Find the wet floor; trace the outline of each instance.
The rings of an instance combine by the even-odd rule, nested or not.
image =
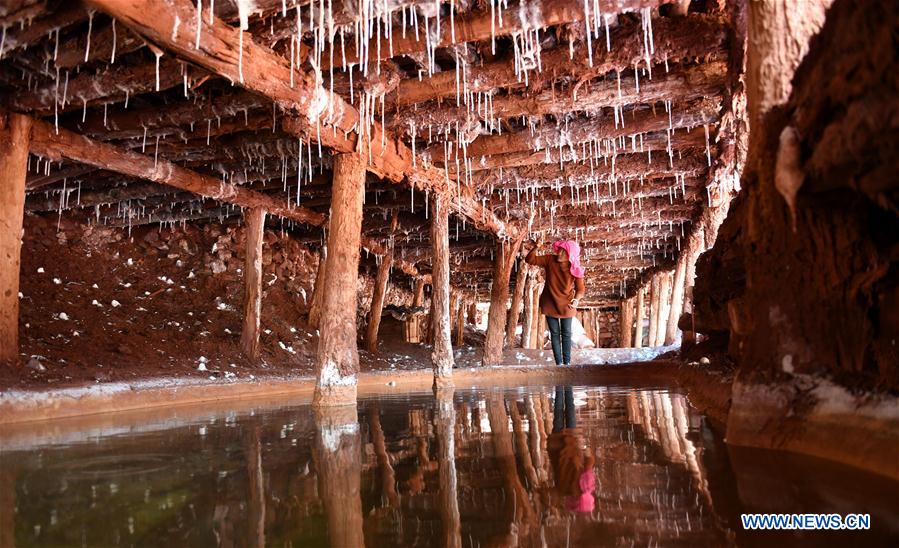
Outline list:
[[[258,409],[57,435],[8,438],[0,459],[0,545],[5,546],[474,546],[561,546],[896,545],[899,540],[899,489],[895,484],[832,464],[769,452],[729,450],[683,395],[666,390],[611,387],[544,386],[497,390],[474,390],[363,399],[357,411],[316,416],[307,405]],[[740,528],[740,512],[870,512],[872,531],[748,534]]]

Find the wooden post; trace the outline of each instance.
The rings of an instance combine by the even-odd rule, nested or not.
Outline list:
[[[323,287],[325,284],[324,280],[326,275],[327,251],[327,245],[323,245],[319,255],[319,263],[314,283],[312,298],[308,314],[308,322],[310,327],[314,329],[318,328],[321,315],[321,310],[323,298]]]
[[[545,344],[545,336],[547,328],[546,316],[538,311],[537,315],[539,320],[537,326],[537,332],[535,337],[536,345],[536,349],[543,349]]]
[[[319,483],[319,493],[323,501],[328,522],[328,533],[331,547],[364,546],[363,516],[361,499],[362,451],[361,433],[358,425],[356,407],[344,406],[333,408],[318,408],[315,412],[316,433],[315,437],[314,454]]]
[[[18,358],[19,284],[26,179],[31,125],[31,118],[10,112],[4,119],[0,115],[0,140],[3,144],[0,148],[0,361],[14,361]]]
[[[673,275],[671,291],[671,303],[668,316],[664,339],[664,344],[669,345],[674,344],[678,329],[677,324],[683,309],[683,301],[686,271],[688,262],[691,258],[692,253],[688,245],[682,251],[677,263],[676,269]]]
[[[528,273],[527,263],[521,258],[518,263],[518,271],[516,277],[516,284],[511,305],[507,319],[506,336],[506,342],[509,348],[515,347],[516,334],[519,323],[519,319]],[[522,339],[524,338],[522,333]]]
[[[643,322],[645,315],[645,294],[646,288],[642,287],[637,291],[636,302],[636,313],[634,337],[634,342],[633,346],[640,349],[643,345]]]
[[[496,247],[490,305],[488,315],[488,323],[485,340],[483,364],[488,365],[498,364],[502,359],[503,343],[508,304],[511,269],[523,238],[523,233],[515,242],[498,241]]]
[[[356,376],[359,366],[356,319],[358,272],[361,238],[361,228],[365,175],[365,163],[359,154],[338,154],[333,157],[333,177],[326,271],[316,364],[317,381],[314,398],[314,406],[343,405],[356,405]]]
[[[632,312],[633,308],[631,299],[623,299],[620,303],[620,335],[619,346],[623,348],[627,348],[631,347],[631,335],[633,331],[632,324]]]
[[[453,392],[451,388],[435,390],[437,405],[434,421],[434,429],[438,447],[437,459],[438,463],[438,472],[439,504],[441,521],[443,532],[441,546],[448,548],[458,548],[462,547],[461,536],[461,523],[458,502],[457,475],[455,459],[455,409],[453,405]]]
[[[650,284],[650,300],[649,323],[649,329],[647,346],[651,347],[656,346],[656,334],[658,325],[659,305],[660,307],[659,296],[659,273],[657,272],[652,276]]]
[[[458,308],[456,312],[456,340],[455,342],[456,346],[462,346],[464,343],[466,303],[463,296],[460,296],[458,303]]]
[[[522,333],[521,347],[526,349],[531,348],[533,332],[533,326],[534,318],[533,309],[535,305],[533,290],[535,281],[533,273],[528,273],[524,293],[524,307]],[[528,270],[530,268],[525,266]]]
[[[659,274],[659,305],[657,317],[658,322],[656,330],[656,338],[653,346],[662,346],[664,343],[665,335],[667,327],[668,313],[670,306],[670,296],[671,274],[667,272]]]
[[[467,313],[467,321],[469,325],[476,326],[477,324],[477,316],[478,312],[477,308],[478,302],[475,298],[475,300],[470,301]]]
[[[432,258],[432,290],[431,313],[431,329],[433,344],[431,357],[434,370],[434,383],[436,387],[450,385],[454,361],[451,340],[450,294],[449,247],[449,204],[446,198],[435,196],[432,202],[431,232]]]
[[[395,250],[394,235],[398,222],[397,212],[394,211],[390,226],[390,233],[386,247],[386,252],[379,265],[373,289],[372,301],[370,306],[368,324],[365,341],[366,351],[377,354],[378,332],[389,280],[389,276],[393,263]]]
[[[420,324],[420,317],[416,315],[411,317],[406,321],[405,328],[406,342],[411,343],[421,343]],[[423,278],[416,278],[413,294],[412,307],[418,307],[422,306],[424,295],[424,290],[425,282]]]
[[[246,224],[246,252],[244,276],[244,318],[240,341],[241,350],[249,358],[255,360],[259,354],[260,323],[261,319],[262,289],[262,250],[266,212],[264,208],[256,207],[245,212]]]

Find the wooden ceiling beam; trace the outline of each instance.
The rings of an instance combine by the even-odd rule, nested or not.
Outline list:
[[[343,152],[360,149],[356,133],[360,120],[358,111],[338,96],[324,89],[316,71],[302,72],[292,67],[290,62],[269,49],[255,43],[251,36],[215,18],[203,17],[197,22],[195,5],[187,0],[135,0],[125,3],[114,0],[87,0],[90,4],[108,13],[147,39],[189,61],[273,100],[284,111],[295,115],[291,123],[284,122],[285,130],[317,140],[322,144]],[[368,129],[373,164],[395,182],[407,179],[415,186],[453,198],[450,203],[454,211],[467,216],[473,223],[498,234],[516,235],[518,228],[510,227],[483,208],[468,195],[455,192],[458,186],[449,184],[443,171],[415,166],[411,152],[402,142],[386,136],[378,123],[372,123]],[[193,21],[200,24],[199,48],[195,47],[196,33],[185,29],[173,34],[172,29],[177,28],[176,18],[180,21]]]
[[[521,9],[518,5],[500,10],[495,17],[489,10],[479,11],[456,17],[454,21],[442,20],[438,34],[434,32],[435,21],[430,23],[435,48],[447,47],[459,43],[487,40],[494,36],[504,36],[525,30],[547,27],[584,20],[583,0],[533,0],[527,4],[530,9]],[[391,38],[375,37],[366,44],[368,60],[374,61],[425,51],[426,45],[424,37],[428,30],[422,24],[419,32],[407,29],[404,37],[397,31]],[[669,0],[598,0],[600,13],[613,14],[657,7]],[[347,40],[345,52],[334,53],[338,56],[332,60],[327,49],[322,53],[321,70],[344,67],[344,58],[347,65],[360,65],[360,57],[354,40]]]
[[[623,122],[617,122],[611,112],[605,111],[592,116],[554,124],[545,122],[534,129],[526,129],[500,134],[481,135],[466,145],[466,151],[469,158],[516,152],[531,152],[563,145],[575,145],[592,141],[597,142],[624,137],[630,146],[630,137],[634,136],[638,143],[643,141],[638,138],[643,134],[665,131],[669,129],[691,128],[717,123],[722,98],[713,96],[685,105],[678,104],[671,107],[671,116],[663,110],[652,108],[643,108],[625,113]],[[443,163],[446,157],[443,143],[436,143],[426,149],[434,163]],[[459,151],[456,145],[450,152]]]
[[[687,102],[706,97],[720,95],[724,89],[727,69],[726,63],[716,61],[665,73],[662,67],[654,67],[652,80],[641,76],[637,92],[637,80],[631,75],[621,76],[619,87],[618,77],[608,77],[599,81],[585,82],[570,89],[545,88],[537,92],[526,94],[516,93],[493,97],[490,103],[491,109],[489,113],[494,120],[522,117],[537,117],[547,115],[558,115],[575,112],[592,112],[601,108],[618,107],[640,104],[652,104],[665,101]],[[468,120],[473,116],[483,118],[484,113],[469,112],[467,105],[456,106],[454,100],[452,104],[404,111],[392,116],[388,122],[389,127],[398,132],[406,133],[414,125],[420,133],[426,133],[428,127],[450,127]]]
[[[520,88],[541,89],[549,78],[572,77],[581,80],[591,79],[610,72],[631,70],[637,65],[645,67],[646,59],[641,20],[620,22],[610,30],[611,51],[607,51],[604,44],[596,43],[592,46],[592,67],[587,45],[582,42],[570,49],[564,44],[541,53],[542,72],[532,70],[528,75],[527,86],[522,75],[516,74],[515,59],[505,59],[466,68],[463,74],[467,79],[461,86],[470,93],[489,92],[498,88]],[[727,37],[727,26],[718,18],[696,14],[685,18],[656,17],[652,22],[655,39],[654,51],[648,59],[651,64],[661,66],[695,58],[703,58],[708,61],[724,59],[726,55],[725,41]],[[444,71],[419,80],[415,78],[401,80],[395,92],[388,97],[388,103],[404,106],[442,98],[455,97],[458,92],[456,71]]]

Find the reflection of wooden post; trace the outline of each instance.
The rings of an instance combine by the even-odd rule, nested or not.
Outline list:
[[[260,431],[261,427],[257,425],[250,430],[247,452],[247,468],[249,480],[248,512],[247,516],[248,522],[248,532],[247,545],[256,548],[265,547],[265,516],[266,510],[264,484],[264,477],[262,465]]]
[[[389,280],[389,275],[394,261],[394,234],[397,228],[398,216],[394,211],[390,227],[390,233],[386,247],[386,253],[381,259],[374,284],[365,341],[366,350],[371,353],[377,353],[378,333]]]
[[[258,358],[259,346],[262,294],[262,254],[264,230],[266,213],[265,209],[257,207],[246,212],[246,252],[244,276],[245,297],[244,302],[244,319],[240,341],[240,348],[246,356],[252,359]]]
[[[450,383],[454,361],[451,339],[450,297],[449,246],[448,222],[449,204],[445,198],[435,196],[432,202],[431,234],[432,256],[432,293],[431,316],[431,337],[433,344],[431,357],[434,370],[434,385],[438,386]]]
[[[644,303],[645,287],[640,287],[637,293],[636,302],[636,314],[633,346],[640,349],[643,345],[643,320],[645,316],[645,305]]]
[[[455,410],[453,406],[453,389],[438,389],[436,393],[437,407],[435,421],[435,433],[438,444],[439,485],[440,515],[443,528],[442,543],[443,547],[454,548],[461,547],[461,526],[457,494],[457,479],[454,449]]]
[[[512,422],[515,439],[516,448],[528,481],[528,485],[533,489],[537,486],[539,482],[537,474],[532,461],[531,456],[527,442],[527,435],[524,431],[522,425],[522,420],[518,406],[518,400],[511,400],[509,404],[510,417]]]
[[[505,408],[505,403],[501,394],[492,394],[488,403],[488,415],[494,447],[494,456],[503,478],[507,492],[511,494],[511,499],[508,504],[511,515],[511,522],[517,525],[518,538],[525,538],[528,528],[534,519],[534,513],[526,491],[520,480],[511,437],[508,426],[509,418]]]
[[[363,519],[360,489],[362,468],[361,457],[361,438],[357,421],[356,408],[351,406],[340,406],[331,408],[318,409],[315,414],[316,430],[314,453],[318,476],[320,497],[324,505],[328,521],[328,532],[331,546],[336,548],[364,546]]]
[[[4,461],[0,467],[0,546],[5,547],[16,547],[15,538],[16,504],[16,487],[17,467],[15,463]]]
[[[523,230],[522,235],[513,242],[498,241],[495,254],[490,306],[488,316],[488,324],[485,338],[483,363],[489,365],[498,364],[502,361],[503,342],[505,330],[511,269],[525,233]]]
[[[477,324],[477,300],[472,300],[469,305],[467,315],[467,321],[469,325],[476,326]]]
[[[385,439],[380,420],[380,408],[374,405],[369,412],[369,419],[370,433],[373,447],[377,460],[380,471],[382,484],[382,493],[391,507],[395,508],[399,508],[399,496],[397,493],[395,483],[395,473],[391,463],[387,452]]]
[[[506,333],[506,342],[509,348],[515,347],[516,335],[522,303],[528,275],[528,269],[524,259],[520,259],[516,276],[516,283],[513,296],[512,301],[507,320]]]
[[[356,404],[356,376],[359,365],[356,319],[358,273],[361,239],[361,226],[365,176],[365,165],[361,156],[357,154],[338,154],[333,157],[333,180],[331,198],[331,217],[329,222],[328,251],[319,340],[316,358],[317,381],[314,399],[315,406]]]
[[[313,293],[308,315],[308,322],[311,328],[317,329],[319,325],[323,295],[323,291],[324,281],[326,274],[327,245],[323,245],[319,257],[319,262],[313,288]]]
[[[0,116],[0,166],[0,361],[15,361],[18,357],[19,287],[20,271],[21,243],[23,225],[25,194],[25,188],[31,125],[31,119],[25,116],[9,112],[4,118]]]

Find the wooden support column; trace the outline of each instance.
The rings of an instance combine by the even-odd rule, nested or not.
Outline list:
[[[453,365],[453,346],[450,339],[451,335],[449,276],[449,202],[444,198],[436,195],[431,202],[431,252],[432,256],[431,273],[431,337],[434,342],[431,351],[431,362],[434,366],[434,386],[438,387],[452,385]]]
[[[249,210],[245,213],[246,223],[246,254],[244,276],[245,295],[244,302],[244,319],[240,342],[241,349],[246,356],[254,360],[259,356],[259,347],[262,293],[262,255],[263,241],[266,212],[264,208],[257,207]]]
[[[662,346],[664,342],[668,318],[668,313],[670,306],[671,272],[659,273],[659,305],[657,317],[658,321],[656,331],[656,338],[653,346]]]
[[[12,113],[4,117],[0,116],[0,140],[3,144],[0,148],[0,361],[15,361],[18,356],[19,287],[25,192],[31,125],[31,118]]]
[[[488,365],[498,364],[502,359],[503,343],[508,304],[511,269],[523,239],[524,231],[521,235],[513,242],[498,241],[496,247],[490,305],[488,315],[488,323],[486,332],[483,364]]]
[[[506,335],[506,341],[508,348],[513,348],[515,345],[516,334],[525,290],[528,273],[527,264],[522,257],[518,262],[518,269],[516,277],[516,284],[507,320]],[[524,338],[524,334],[522,334],[522,339]]]
[[[310,327],[314,329],[318,328],[321,315],[321,310],[323,298],[323,287],[326,274],[327,245],[323,245],[319,255],[319,263],[314,283],[313,293],[308,315],[308,322]]]
[[[420,318],[417,314],[406,320],[405,325],[405,340],[409,343],[421,343],[420,322]],[[422,306],[424,297],[424,290],[425,282],[423,278],[416,278],[413,292],[412,307],[418,307]]]
[[[536,304],[534,298],[533,291],[535,282],[533,273],[528,273],[524,293],[524,307],[522,333],[521,347],[526,349],[531,348],[533,333],[534,314],[533,310]],[[529,270],[531,268],[525,267]]]
[[[451,339],[450,291],[449,250],[449,205],[446,199],[436,195],[432,200],[431,234],[432,258],[432,284],[431,329],[433,344],[431,357],[434,370],[434,387],[451,385],[451,379],[454,362]]]
[[[469,305],[467,313],[467,321],[469,325],[476,326],[477,324],[477,316],[478,312],[477,307],[478,303],[477,300],[472,300]]]
[[[637,292],[636,301],[635,327],[634,336],[634,342],[633,346],[640,349],[643,345],[643,322],[645,315],[645,287],[641,287]]]
[[[333,157],[333,176],[326,271],[316,364],[317,379],[314,398],[314,406],[356,405],[356,376],[359,366],[356,319],[358,272],[359,265],[365,174],[365,166],[362,156],[357,154],[338,154]]]
[[[538,310],[537,315],[538,319],[537,326],[537,331],[535,337],[536,349],[543,349],[545,344],[545,337],[547,330],[547,325],[546,316]],[[542,283],[541,285],[541,292],[542,290]]]
[[[623,348],[628,348],[632,346],[631,337],[633,330],[632,326],[633,320],[633,310],[632,301],[629,299],[623,299],[620,303],[620,335],[619,346]]]
[[[390,225],[390,233],[386,247],[386,252],[379,265],[373,289],[373,294],[370,309],[365,341],[366,350],[371,353],[377,354],[378,332],[389,281],[389,277],[393,264],[395,250],[394,237],[398,222],[397,212],[395,210]]]
[[[692,254],[688,246],[683,249],[677,263],[675,271],[672,278],[671,293],[671,303],[668,314],[664,340],[664,345],[669,345],[674,344],[678,329],[677,324],[683,309],[683,301],[687,264]]]
[[[458,304],[458,308],[456,311],[456,336],[455,343],[456,347],[464,345],[465,321],[466,303],[463,296],[460,296]]]
[[[648,339],[647,346],[652,347],[656,346],[656,334],[658,325],[659,305],[659,273],[657,272],[652,276],[650,284],[650,302]]]
[[[318,474],[319,492],[323,501],[328,522],[328,534],[331,547],[364,546],[363,516],[361,499],[362,445],[361,436],[355,407],[345,406],[344,407],[320,408],[315,411],[316,432],[314,450],[315,463]]]

